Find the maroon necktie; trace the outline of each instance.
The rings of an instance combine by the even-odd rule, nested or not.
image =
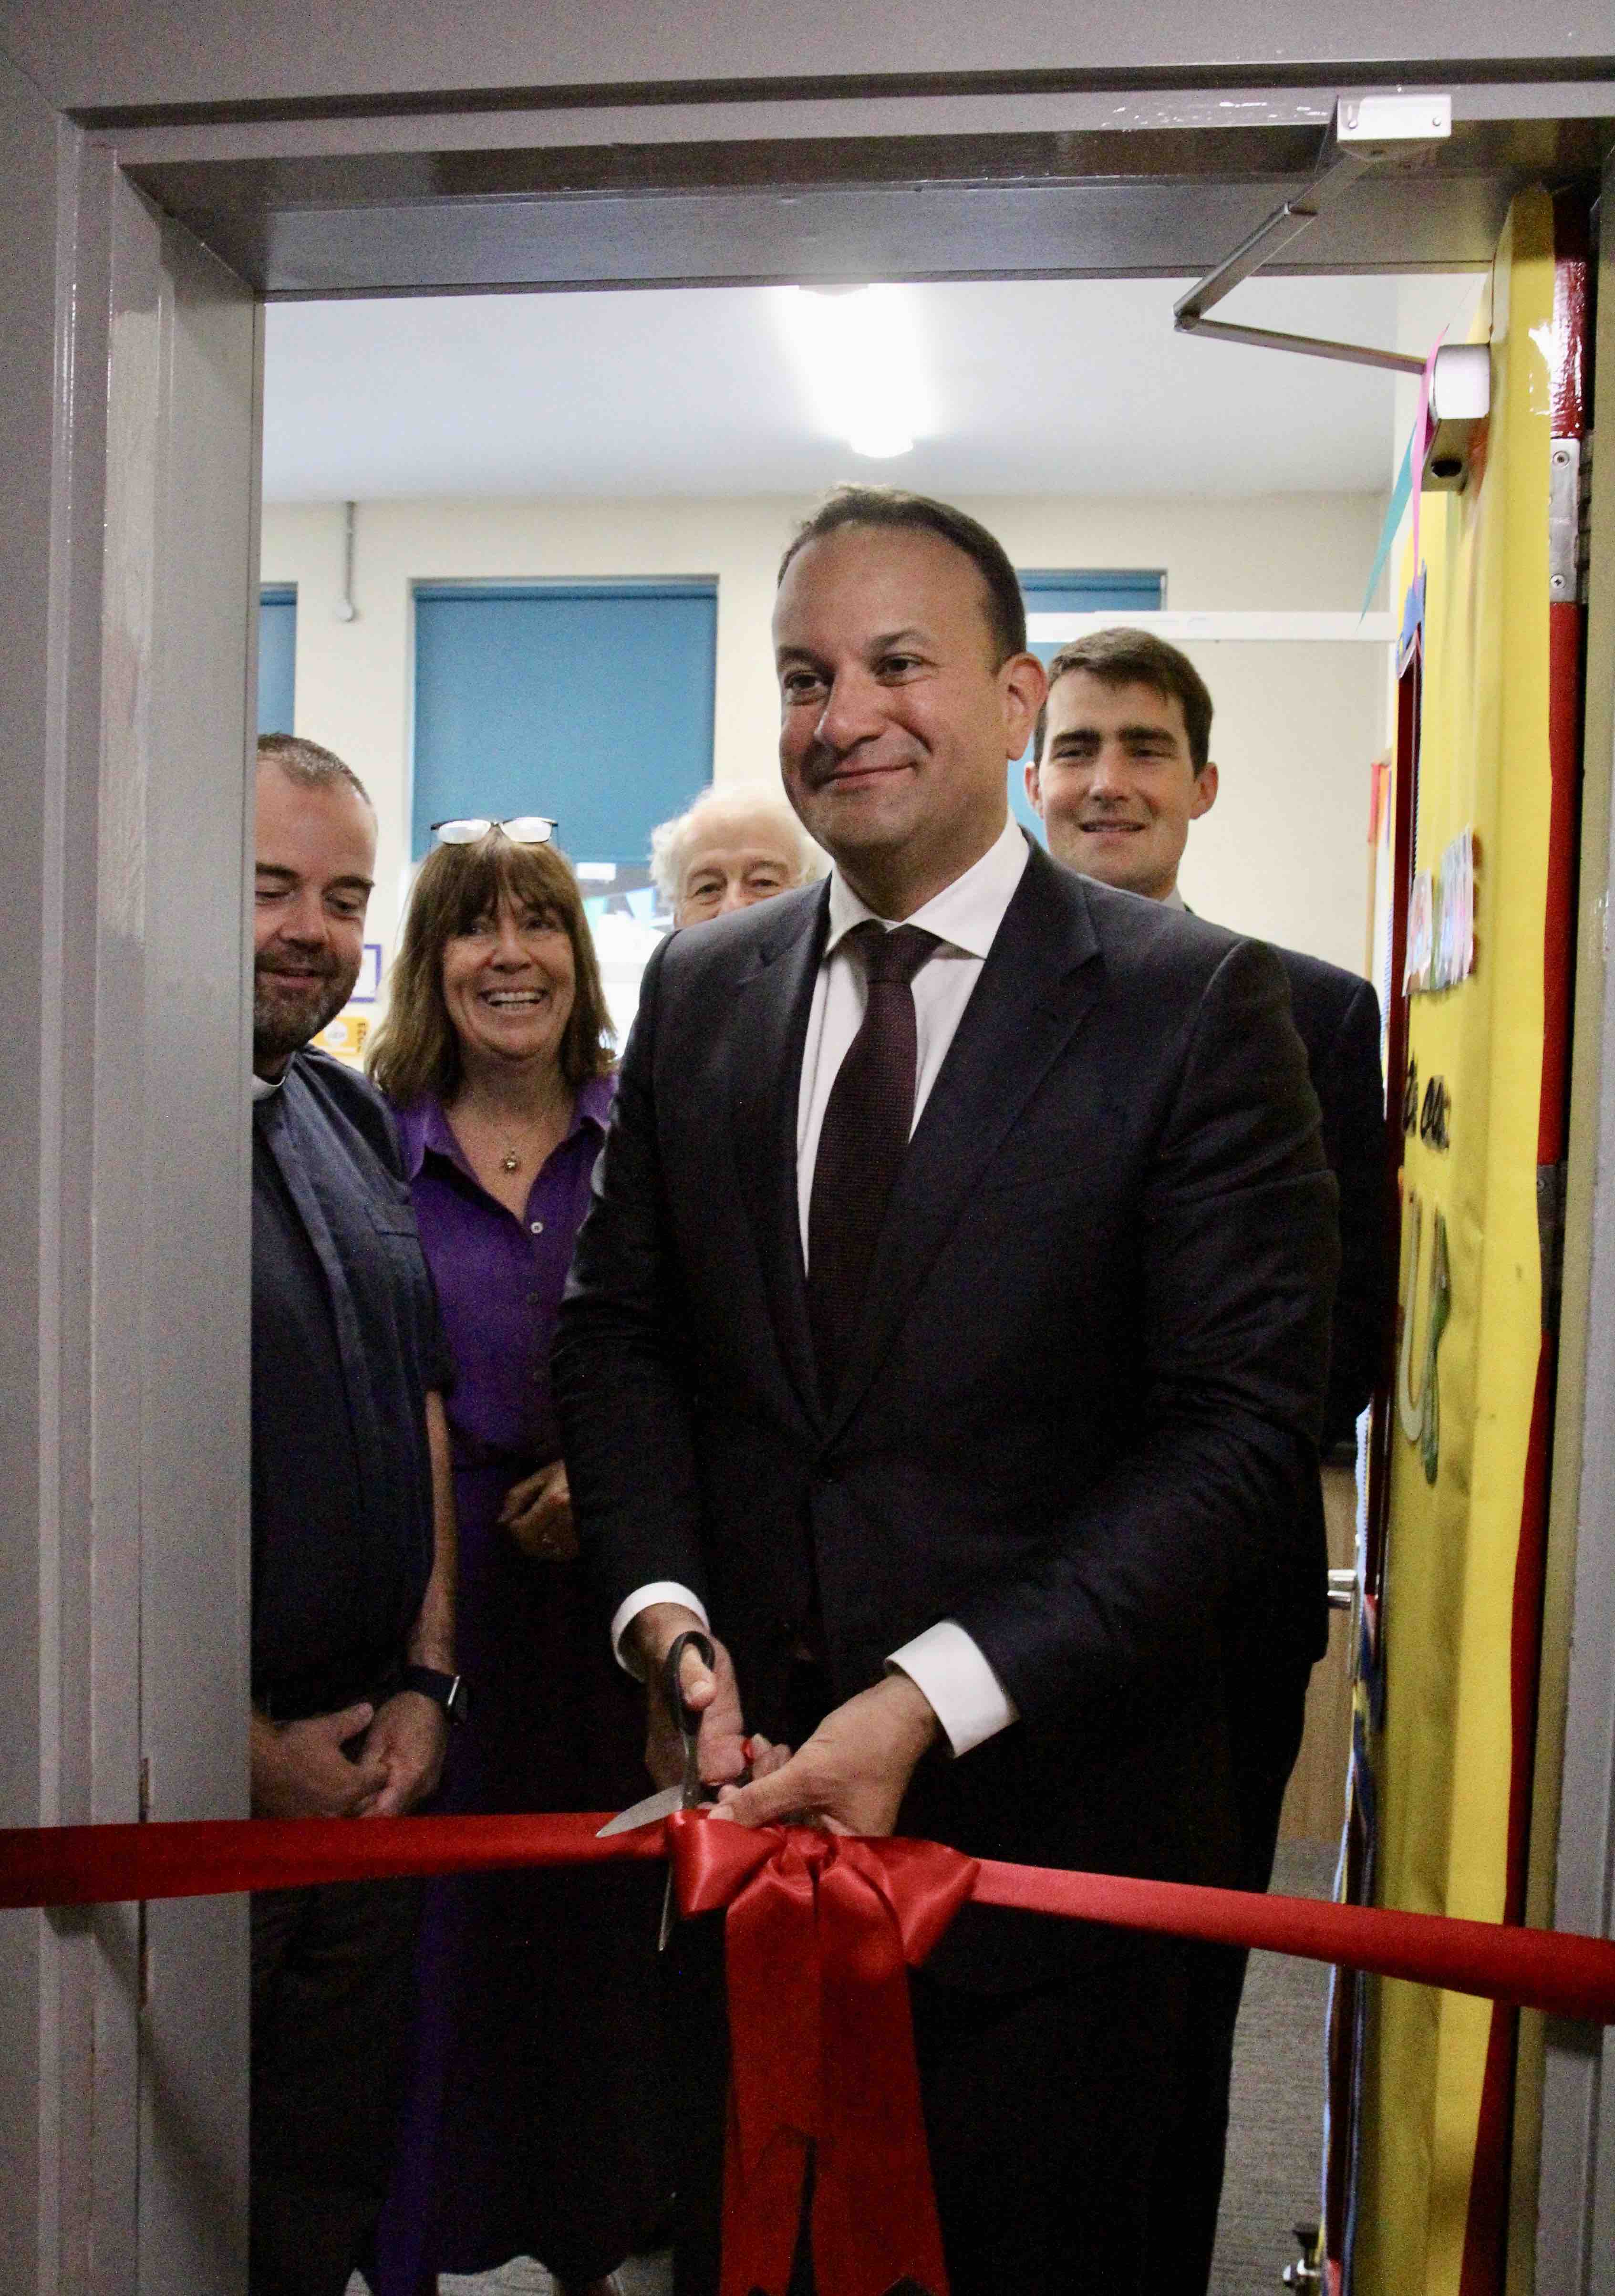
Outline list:
[[[859,1317],[886,1207],[907,1147],[913,1120],[918,1046],[912,979],[939,945],[938,937],[912,925],[889,930],[869,919],[849,931],[844,944],[868,977],[868,995],[863,1021],[838,1071],[825,1110],[814,1170],[808,1216],[808,1307],[822,1398],[832,1403]]]

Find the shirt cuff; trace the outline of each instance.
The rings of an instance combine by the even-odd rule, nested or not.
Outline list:
[[[636,1679],[642,1678],[638,1667],[623,1649],[623,1638],[634,1620],[646,1609],[660,1603],[677,1603],[696,1613],[704,1630],[709,1631],[709,1618],[703,1603],[690,1588],[679,1582],[650,1582],[635,1590],[619,1607],[612,1619],[610,1632],[611,1646],[619,1664]]]
[[[903,1672],[915,1684],[930,1704],[955,1756],[963,1756],[1018,1719],[1017,1709],[990,1664],[971,1636],[954,1620],[940,1621],[888,1656],[886,1668]]]

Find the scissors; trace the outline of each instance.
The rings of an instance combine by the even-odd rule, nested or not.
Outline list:
[[[625,1809],[598,1830],[598,1839],[613,1836],[660,1821],[677,1809],[696,1809],[710,1796],[701,1776],[699,1763],[700,1712],[687,1705],[682,1685],[682,1660],[686,1648],[693,1648],[706,1668],[715,1665],[715,1648],[708,1636],[698,1630],[687,1630],[676,1636],[668,1652],[661,1670],[661,1691],[669,1712],[676,1720],[683,1747],[683,1771],[680,1782],[649,1796]],[[665,1949],[670,1934],[673,1916],[672,1873],[669,1867],[658,1949]]]

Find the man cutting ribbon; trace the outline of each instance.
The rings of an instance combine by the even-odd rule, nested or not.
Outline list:
[[[677,1743],[653,1684],[677,1634],[709,1628],[716,1662],[683,1661],[709,1781],[739,1776],[748,1729],[797,1749],[724,1793],[724,1814],[748,1825],[800,1816],[862,1834],[920,1834],[976,1856],[1216,1883],[1234,1880],[1239,1843],[1226,1731],[1234,1622],[1258,1611],[1276,1652],[1317,1646],[1325,1569],[1316,1460],[1336,1259],[1335,1197],[1281,966],[1263,947],[1056,867],[1007,820],[1005,779],[1045,698],[1012,568],[989,534],[950,506],[876,489],[834,495],[786,553],[775,614],[786,794],[837,865],[830,881],[669,940],[650,966],[553,1359],[578,1524],[611,1603],[619,1652],[652,1682],[651,1764],[664,1784],[676,1775]],[[1076,2284],[1116,2295],[1187,2287],[1150,2192],[1176,2083],[1189,1964],[1181,1945],[969,1906],[910,1983],[916,2058],[947,2266],[955,2296]],[[714,2289],[725,2060],[691,2029],[679,2296]],[[691,2000],[701,1997],[699,1923],[690,1924]],[[812,2286],[805,2234],[791,2285]]]

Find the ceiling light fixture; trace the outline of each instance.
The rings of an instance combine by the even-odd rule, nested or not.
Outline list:
[[[845,441],[858,455],[873,460],[892,459],[912,451],[916,438],[933,426],[922,352],[912,298],[900,287],[878,284],[856,287],[786,289],[780,300],[781,319],[806,387],[815,428]]]

